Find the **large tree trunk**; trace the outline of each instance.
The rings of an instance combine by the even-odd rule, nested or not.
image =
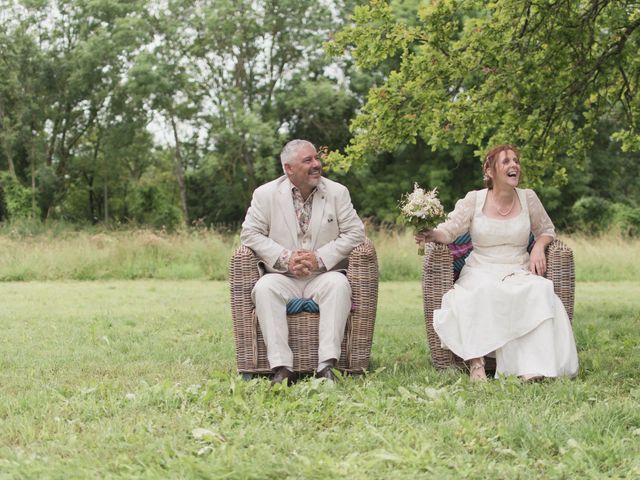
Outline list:
[[[173,131],[175,143],[175,169],[176,177],[179,189],[181,207],[184,219],[185,226],[189,226],[189,219],[187,203],[186,187],[183,158],[181,152],[181,146],[177,129],[177,125],[174,116],[170,113],[170,119]]]
[[[31,182],[32,204],[32,216],[35,220],[37,217],[37,209],[36,188],[36,184],[35,161],[35,156],[34,149],[32,143],[31,150],[31,157],[30,161],[31,171]],[[48,211],[47,214],[48,217]]]
[[[46,165],[50,167],[53,163],[53,157],[55,152],[56,146],[56,142],[58,133],[58,129],[60,121],[58,117],[56,117],[53,126],[52,130],[48,144],[46,156]]]
[[[103,167],[104,168],[103,175],[103,197],[104,219],[105,225],[108,221],[108,189],[107,185],[108,167],[106,160],[103,155],[104,164]],[[101,137],[102,136],[98,135],[94,145],[93,156],[93,163],[98,169],[98,158],[100,153],[101,141]]]
[[[15,172],[15,167],[12,156],[8,148],[6,148],[5,151],[5,155],[7,159],[8,165],[8,170],[10,174],[13,178],[17,179],[16,170]]]
[[[105,224],[108,223],[108,189],[106,179],[105,179],[104,183],[103,192],[104,212],[104,220]]]
[[[88,203],[89,213],[92,224],[96,224],[98,219],[96,214],[95,197],[93,185],[94,183],[94,176],[83,172],[83,176],[87,182],[88,188]]]
[[[11,147],[8,142],[6,138],[2,135],[2,144],[8,164],[8,168],[9,172],[13,178],[17,179],[13,157],[11,153]],[[9,130],[7,125],[3,107],[0,102],[0,129]]]

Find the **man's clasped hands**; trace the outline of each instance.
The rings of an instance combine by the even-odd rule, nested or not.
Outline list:
[[[289,272],[290,272],[297,277],[304,277],[309,275],[319,269],[318,261],[314,252],[309,250],[302,249],[292,252],[288,265]]]

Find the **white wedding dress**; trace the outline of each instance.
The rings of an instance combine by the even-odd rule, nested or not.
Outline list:
[[[526,249],[531,231],[537,239],[541,235],[555,236],[554,227],[535,193],[531,190],[516,189],[522,209],[517,217],[506,219],[489,218],[482,212],[487,194],[486,189],[471,192],[456,204],[456,208],[438,229],[445,232],[451,241],[468,230],[472,236],[473,248],[453,289],[444,295],[441,309],[434,311],[434,327],[443,345],[465,360],[496,353],[496,375],[542,375],[546,377],[575,376],[578,370],[578,357],[571,325],[562,302],[554,292],[552,282],[528,271],[529,255]]]

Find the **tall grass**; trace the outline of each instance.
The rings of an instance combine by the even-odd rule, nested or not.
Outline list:
[[[223,234],[210,230],[185,230],[172,233],[144,230],[100,230],[93,228],[77,230],[67,225],[54,224],[46,228],[36,225],[0,226],[0,281],[137,279],[142,278],[212,280],[226,280],[229,257],[239,243],[238,234]],[[605,237],[561,236],[562,240],[573,248],[576,264],[577,281],[640,281],[640,239],[624,239],[613,236]],[[373,241],[377,250],[381,281],[419,280],[422,258],[417,255],[417,249],[410,231],[368,228],[368,235]]]
[[[42,234],[34,235],[0,235],[0,281],[55,280],[69,279],[78,280],[130,279],[146,278],[169,279],[199,279],[222,280],[227,278],[228,261],[233,249],[238,243],[237,236],[225,236],[207,231],[187,231],[170,234],[146,230],[116,231],[102,233],[66,231],[53,235]]]
[[[616,236],[592,237],[576,236],[562,237],[563,241],[573,249],[576,265],[576,280],[581,281],[636,281],[640,279],[640,239],[629,239]]]
[[[411,234],[407,231],[400,231],[392,229],[371,229],[367,233],[368,237],[372,240],[375,246],[379,264],[380,278],[381,281],[405,280],[416,280],[420,278],[422,263],[422,257],[417,254],[418,248]]]

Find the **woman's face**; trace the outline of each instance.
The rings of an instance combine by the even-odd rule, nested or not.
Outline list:
[[[505,150],[498,154],[493,167],[488,170],[487,174],[492,178],[494,187],[509,186],[515,188],[519,183],[521,170],[520,161],[516,153],[511,150]]]

